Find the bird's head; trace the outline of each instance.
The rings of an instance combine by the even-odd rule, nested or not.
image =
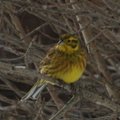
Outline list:
[[[79,50],[80,49],[79,38],[75,35],[68,34],[64,34],[60,36],[60,40],[57,45],[57,49],[63,52],[70,54],[75,52]]]

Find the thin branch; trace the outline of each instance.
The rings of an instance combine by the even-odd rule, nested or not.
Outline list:
[[[56,114],[52,116],[49,120],[56,120],[54,119],[59,118],[64,115],[64,113],[72,108],[80,99],[78,95],[73,96],[62,108],[61,108]]]

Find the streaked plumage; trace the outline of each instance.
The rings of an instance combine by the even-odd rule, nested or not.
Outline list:
[[[47,76],[51,76],[53,78],[63,80],[65,83],[70,84],[68,83],[73,83],[79,79],[83,73],[85,69],[86,65],[86,54],[80,47],[79,40],[75,35],[71,35],[65,34],[66,35],[62,35],[60,39],[62,40],[54,47],[49,51],[47,55],[43,60],[40,65],[40,71],[42,74],[46,74]],[[38,95],[38,93],[42,90],[40,90],[43,83],[41,85],[40,79],[32,88],[28,94],[22,99],[25,100],[26,100],[30,98],[35,99]],[[44,83],[44,86],[47,85],[47,83]]]

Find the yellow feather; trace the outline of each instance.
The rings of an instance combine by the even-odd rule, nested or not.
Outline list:
[[[65,35],[61,36],[62,41],[61,41],[53,48],[49,51],[47,55],[43,60],[41,64],[40,70],[41,74],[46,74],[48,76],[53,76],[51,77],[56,78],[62,80],[66,83],[69,84],[69,83],[73,83],[78,80],[79,80],[85,69],[86,65],[86,54],[80,47],[79,39],[76,36],[72,35]],[[40,81],[39,83],[40,79],[32,88],[28,93],[23,99],[26,100],[30,98],[35,99],[47,83],[43,84],[45,85],[43,86]]]
[[[79,80],[79,79],[81,76],[84,70],[84,69],[79,68],[81,67],[76,66],[72,66],[72,68],[70,68],[67,72],[63,72],[61,71],[54,76],[58,76],[57,77],[59,76],[59,79],[63,80],[65,83],[73,83],[78,80]]]

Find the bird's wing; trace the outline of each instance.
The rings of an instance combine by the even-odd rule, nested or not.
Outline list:
[[[40,72],[46,74],[50,76],[53,75],[54,77],[54,73],[55,74],[61,70],[63,70],[63,68],[64,68],[66,64],[62,63],[65,62],[64,54],[63,56],[61,52],[60,54],[60,51],[58,51],[54,48],[52,48],[48,53],[44,59],[42,61],[40,67],[41,65],[40,69]]]

